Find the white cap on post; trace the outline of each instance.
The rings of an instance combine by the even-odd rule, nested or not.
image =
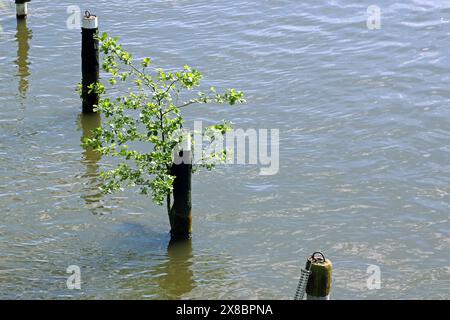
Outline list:
[[[98,20],[97,16],[93,15],[90,14],[89,11],[86,11],[85,14],[84,18],[83,16],[82,27],[84,29],[97,29],[98,27]]]
[[[28,12],[27,5],[26,1],[25,3],[16,3],[16,13],[17,17],[23,17],[27,16]]]
[[[186,151],[191,151],[191,137],[190,132],[186,132],[183,136],[183,139],[181,145],[181,150]]]

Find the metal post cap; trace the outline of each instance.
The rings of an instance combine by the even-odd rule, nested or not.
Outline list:
[[[307,260],[306,269],[311,271],[311,273],[308,282],[306,291],[308,295],[318,297],[325,297],[329,295],[331,289],[332,275],[332,264],[330,260],[326,259],[324,255],[320,252],[314,252]]]
[[[83,18],[82,25],[83,30],[84,29],[97,29],[98,27],[98,20],[97,16],[93,15],[88,11],[86,9],[85,14]]]

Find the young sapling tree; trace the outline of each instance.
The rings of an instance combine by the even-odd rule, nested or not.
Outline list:
[[[198,71],[185,65],[182,70],[174,72],[154,67],[151,58],[144,58],[136,65],[131,54],[123,49],[118,40],[104,33],[97,36],[101,44],[100,51],[104,54],[102,69],[109,77],[105,83],[98,82],[89,87],[101,96],[95,110],[104,117],[103,125],[93,130],[92,136],[84,140],[84,145],[104,155],[120,158],[120,163],[113,169],[102,172],[103,183],[102,192],[109,193],[129,187],[135,187],[144,195],[149,195],[156,204],[161,205],[165,203],[171,226],[171,235],[175,237],[174,226],[177,218],[171,203],[175,176],[173,172],[173,152],[186,136],[178,134],[185,120],[182,115],[182,110],[197,104],[226,103],[233,105],[245,102],[243,92],[231,88],[220,94],[212,86],[208,93],[193,90],[199,86],[203,75]],[[209,160],[201,164],[201,159],[195,159],[202,166],[212,170],[214,163],[226,161],[227,150],[223,149],[208,155]],[[208,131],[223,135],[230,129],[230,123],[225,121],[206,128]],[[190,233],[190,225],[175,233]],[[119,90],[125,86],[129,86],[125,92]],[[200,149],[205,146],[192,146]]]

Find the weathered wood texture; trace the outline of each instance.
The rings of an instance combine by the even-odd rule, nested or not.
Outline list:
[[[173,185],[173,204],[170,211],[169,218],[171,226],[171,236],[172,240],[182,240],[191,238],[192,224],[192,216],[191,211],[192,207],[191,200],[191,186],[192,166],[191,161],[186,161],[179,164],[172,164],[171,173],[175,178]],[[180,156],[186,159],[192,159],[191,151],[180,151]]]
[[[99,78],[99,42],[94,37],[98,30],[98,28],[89,29],[85,28],[82,28],[82,49],[81,53],[82,65],[82,109],[83,113],[90,113],[94,112],[94,105],[98,105],[99,98],[98,94],[94,92],[90,92],[88,87],[92,84],[98,82]]]

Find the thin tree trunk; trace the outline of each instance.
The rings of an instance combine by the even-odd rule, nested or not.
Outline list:
[[[168,193],[166,197],[166,205],[167,211],[169,218],[170,226],[172,230],[173,227],[173,220],[171,212],[171,193]]]

